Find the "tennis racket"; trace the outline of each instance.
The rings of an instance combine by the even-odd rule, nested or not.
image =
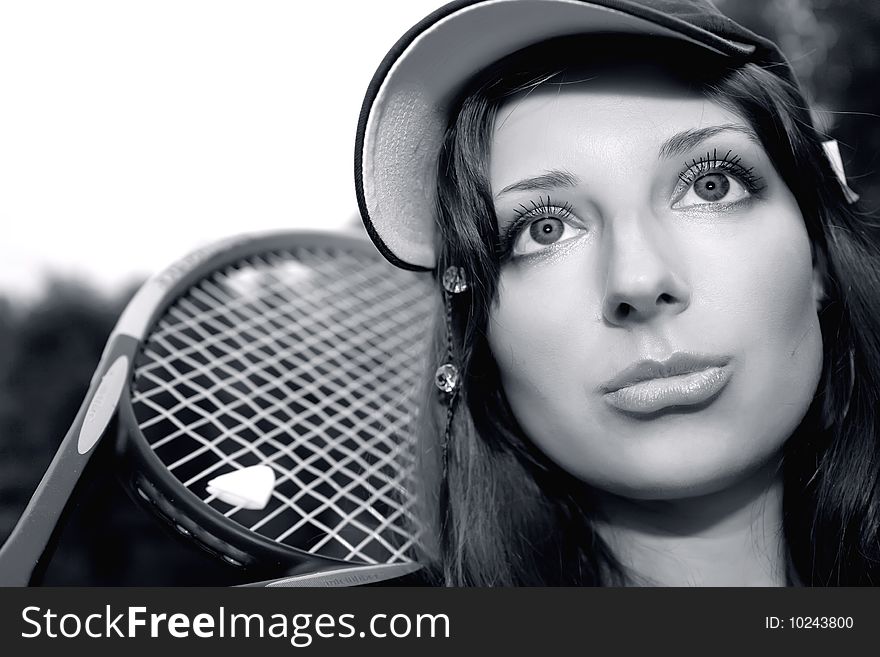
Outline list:
[[[362,584],[405,575],[420,568],[412,556],[418,539],[412,517],[413,431],[427,353],[427,339],[437,299],[426,275],[402,271],[387,264],[366,240],[330,234],[286,232],[236,238],[196,251],[146,282],[127,306],[110,337],[81,408],[18,524],[0,551],[0,586],[27,585],[49,557],[54,536],[85,468],[102,441],[112,443],[113,465],[134,496],[186,539],[253,576],[260,586],[328,586]],[[221,486],[255,472],[261,499]]]

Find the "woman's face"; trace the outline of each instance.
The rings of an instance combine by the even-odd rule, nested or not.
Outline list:
[[[491,153],[490,174],[500,231],[509,256],[502,268],[498,297],[490,318],[488,337],[512,411],[529,438],[560,466],[597,488],[634,498],[665,499],[715,492],[754,472],[773,458],[808,411],[822,368],[822,344],[817,309],[822,294],[820,273],[813,267],[811,247],[797,203],[775,170],[750,126],[737,114],[650,71],[567,85],[547,85],[512,99],[499,111]]]

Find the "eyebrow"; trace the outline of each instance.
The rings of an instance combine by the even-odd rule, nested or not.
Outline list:
[[[701,143],[722,133],[731,132],[742,134],[757,145],[762,146],[760,140],[756,133],[748,126],[740,124],[730,123],[696,129],[690,129],[679,132],[673,135],[661,144],[658,154],[658,159],[669,159],[683,156]],[[540,175],[523,179],[508,185],[495,195],[496,199],[507,193],[518,191],[550,191],[561,188],[569,187],[575,187],[580,184],[580,179],[568,171],[557,169],[547,171]]]
[[[760,146],[760,140],[756,133],[749,127],[741,124],[723,124],[715,126],[711,126],[703,128],[684,130],[668,138],[660,147],[658,155],[659,159],[668,159],[683,156],[704,141],[725,132],[732,132],[744,135],[751,141]]]
[[[529,191],[542,190],[549,191],[563,187],[574,187],[578,185],[580,181],[578,177],[569,172],[557,169],[548,171],[541,175],[520,180],[504,188],[494,196],[497,198],[503,194],[515,191]]]

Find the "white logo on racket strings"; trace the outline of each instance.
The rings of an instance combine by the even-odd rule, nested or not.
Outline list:
[[[221,475],[209,481],[206,488],[207,492],[224,502],[231,505],[251,510],[261,510],[266,506],[274,489],[275,481],[275,474],[272,468],[266,465],[255,465]]]
[[[85,454],[93,448],[104,432],[117,407],[118,402],[127,380],[128,366],[128,357],[120,356],[107,371],[103,376],[85,415],[78,439],[78,450],[79,454]]]

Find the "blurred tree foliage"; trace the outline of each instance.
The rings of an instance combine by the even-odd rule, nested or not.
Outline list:
[[[17,307],[7,300],[0,301],[0,492],[4,505],[0,512],[0,530],[4,534],[11,529],[9,503],[19,507],[28,498],[78,409],[107,337],[125,299],[110,300],[102,298],[84,285],[56,280],[50,283],[44,297],[28,307]]]
[[[815,109],[816,124],[827,134],[839,141],[851,186],[861,195],[864,208],[875,217],[880,209],[880,96],[877,91],[880,80],[880,3],[873,0],[715,0],[715,4],[725,13],[753,30],[779,43],[806,89]]]
[[[0,297],[0,540],[4,540],[23,511],[78,410],[113,325],[135,289],[129,289],[110,299],[83,284],[56,280],[50,283],[43,297],[22,307]],[[243,574],[172,537],[149,513],[135,505],[114,477],[113,460],[101,460],[76,499],[78,503],[58,541],[58,548],[42,583],[58,585],[201,585],[241,583]]]

